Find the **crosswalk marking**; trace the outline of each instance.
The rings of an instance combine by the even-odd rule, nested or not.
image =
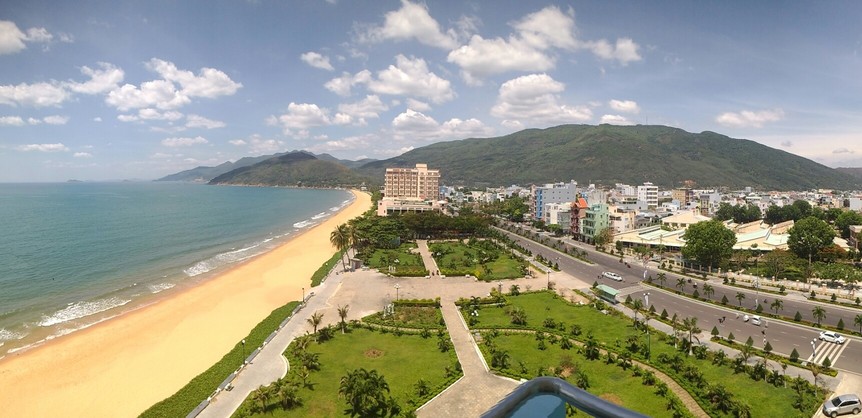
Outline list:
[[[850,343],[850,341],[845,342],[844,344],[837,344],[821,341],[817,345],[816,352],[808,357],[807,361],[812,363],[821,364],[828,357],[834,368],[840,356]]]

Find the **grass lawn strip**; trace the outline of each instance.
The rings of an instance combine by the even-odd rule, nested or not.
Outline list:
[[[801,416],[811,416],[820,400],[804,391],[802,412],[791,407],[797,395],[792,390],[776,387],[763,381],[755,381],[745,373],[735,374],[730,367],[714,365],[709,359],[701,360],[686,356],[670,345],[670,337],[656,331],[652,340],[652,364],[671,376],[691,393],[698,402],[714,416],[729,416],[715,410],[709,402],[701,397],[690,382],[682,378],[679,371],[669,370],[669,365],[655,360],[661,353],[670,358],[679,355],[685,364],[694,366],[702,372],[704,380],[710,384],[719,383],[732,392],[735,399],[744,401],[751,409],[752,416],[780,416],[784,417]],[[576,325],[581,326],[581,340],[591,333],[599,340],[601,348],[621,353],[627,337],[635,335],[642,341],[644,337],[640,331],[634,329],[630,320],[600,313],[590,306],[574,306],[547,292],[536,292],[508,298],[509,303],[524,310],[528,324],[520,327],[543,330],[542,323],[548,317],[558,324],[562,322],[567,328]],[[500,307],[483,307],[479,312],[477,327],[498,328],[519,327],[512,324],[510,316]],[[548,333],[554,330],[543,329]]]
[[[375,249],[371,254],[367,255],[360,254],[365,265],[376,269],[385,274],[402,277],[423,277],[429,274],[424,265],[421,255],[414,251],[417,247],[417,243],[410,242],[402,243],[397,249]]]
[[[471,241],[466,243],[459,241],[442,241],[429,243],[429,248],[442,274],[449,276],[462,276],[468,274],[487,281],[520,278],[526,274],[527,263],[522,260],[513,257],[510,252],[498,247],[491,241]]]
[[[447,387],[461,375],[454,368],[457,361],[453,348],[443,353],[438,348],[436,335],[426,339],[416,335],[374,331],[362,328],[353,328],[343,335],[337,327],[333,339],[324,343],[310,342],[307,347],[308,353],[318,353],[320,370],[311,372],[308,379],[309,386],[301,386],[298,392],[303,405],[290,410],[283,410],[275,398],[270,399],[265,413],[249,414],[252,398],[246,399],[234,416],[289,417],[345,417],[346,402],[340,398],[338,392],[341,378],[349,371],[357,368],[374,369],[384,377],[390,388],[389,394],[396,399],[404,411],[414,409]],[[301,363],[294,354],[296,341],[286,351],[291,366],[286,378],[300,381]],[[420,378],[427,382],[430,389],[429,395],[417,397],[415,386]]]

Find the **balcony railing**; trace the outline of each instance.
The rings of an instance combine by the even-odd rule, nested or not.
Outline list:
[[[609,402],[574,386],[562,379],[554,377],[538,377],[522,384],[480,417],[485,418],[534,417],[564,418],[567,414],[563,402],[572,406],[590,416],[601,418],[646,418],[646,416]],[[557,407],[545,405],[541,408],[531,406],[529,400],[541,395],[553,395],[561,400]]]

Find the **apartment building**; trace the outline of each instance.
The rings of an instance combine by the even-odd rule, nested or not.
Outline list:
[[[658,186],[653,185],[653,183],[649,182],[645,182],[644,184],[637,187],[637,193],[638,201],[645,203],[648,208],[656,208],[658,205]]]
[[[558,183],[547,184],[543,186],[534,186],[532,191],[533,198],[531,201],[530,206],[534,219],[543,221],[546,209],[544,205],[552,203],[561,203],[574,201],[577,197],[577,183],[573,180],[567,184],[562,182]]]

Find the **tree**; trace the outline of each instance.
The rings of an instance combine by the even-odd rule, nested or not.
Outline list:
[[[746,295],[742,292],[737,292],[736,297],[737,301],[738,300],[740,307],[742,306],[742,302],[746,297]]]
[[[596,248],[600,250],[603,250],[605,246],[611,242],[613,238],[613,234],[610,228],[605,228],[596,233],[593,238]]]
[[[840,318],[836,326],[837,329],[843,331],[845,326],[844,321],[843,323],[843,318]]]
[[[318,326],[321,324],[324,314],[319,312],[316,312],[309,318],[307,320],[308,323],[313,326],[313,333],[317,333]]]
[[[797,362],[799,358],[799,354],[796,348],[794,348],[791,353],[789,357],[789,359],[793,362]]]
[[[341,378],[338,395],[347,401],[349,407],[344,411],[352,417],[356,416],[365,417],[375,417],[394,416],[400,408],[389,395],[389,386],[382,375],[375,370],[368,371],[362,368],[351,370]]]
[[[341,329],[343,334],[345,332],[346,324],[345,320],[349,311],[349,305],[341,306],[340,305],[337,307],[337,311],[340,318]]]
[[[657,278],[659,281],[661,285],[661,287],[664,287],[667,279],[666,275],[664,272],[660,272],[659,274],[658,272]]]
[[[790,266],[794,259],[794,255],[784,249],[776,249],[764,255],[763,261],[766,266],[768,275],[779,277],[785,272],[788,266]]]
[[[849,238],[851,234],[849,227],[852,225],[862,225],[862,214],[851,210],[843,211],[835,220],[835,226],[838,230],[842,238]]]
[[[856,325],[860,327],[860,333],[862,333],[862,314],[857,314],[854,318],[854,325]]]
[[[685,278],[679,278],[678,277],[677,282],[675,287],[681,291],[682,291],[684,287],[686,282]]]
[[[275,382],[276,394],[283,409],[288,410],[301,405],[303,400],[299,397],[298,390],[298,385],[284,378],[280,378]]]
[[[821,324],[821,321],[825,318],[826,314],[826,311],[820,306],[815,306],[812,311],[812,313],[814,317],[817,321],[818,326],[822,325]]]
[[[703,289],[705,295],[707,299],[711,299],[711,298],[715,291],[712,285],[708,284],[704,284]]]
[[[511,323],[518,325],[526,325],[527,319],[527,315],[524,309],[520,307],[515,307],[510,311]]]
[[[808,267],[810,271],[813,258],[823,249],[832,244],[835,235],[832,229],[825,221],[812,217],[808,217],[798,221],[788,232],[788,248],[799,257],[808,259]]]
[[[256,409],[261,412],[265,412],[268,404],[270,394],[268,389],[262,385],[253,391],[251,397]]]
[[[683,320],[682,329],[688,333],[688,339],[689,347],[691,347],[693,335],[701,332],[702,331],[697,325],[697,317],[688,317]]]
[[[773,350],[773,348],[768,340],[765,345],[763,350],[768,354]]]
[[[639,312],[643,309],[643,302],[639,299],[634,299],[632,302],[632,309],[634,312],[634,319],[635,325],[637,322],[637,316]]]
[[[776,315],[778,315],[778,311],[783,309],[783,302],[780,298],[775,298],[771,304],[770,307],[774,310]]]
[[[729,301],[726,295],[722,295],[722,298],[720,303],[723,305],[726,305]]]
[[[706,392],[706,395],[710,402],[719,410],[723,412],[727,412],[733,407],[732,394],[723,385],[719,384],[709,386]]]
[[[340,252],[346,253],[346,250],[351,246],[351,236],[350,227],[346,224],[340,224],[330,233],[330,243]],[[344,257],[345,254],[342,254],[341,261],[345,270],[347,269]]]
[[[507,351],[501,350],[495,350],[492,355],[491,362],[491,367],[502,369],[508,368],[510,356]]]
[[[736,235],[721,222],[717,220],[712,220],[697,223],[688,227],[682,238],[686,241],[682,249],[683,256],[689,259],[695,259],[702,267],[718,267],[724,261],[730,258],[733,248],[736,243]]]

